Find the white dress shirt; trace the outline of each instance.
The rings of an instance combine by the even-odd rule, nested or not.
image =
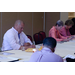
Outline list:
[[[20,35],[20,40],[18,36],[18,31],[13,27],[7,31],[4,35],[3,39],[2,50],[1,48],[2,51],[9,50],[17,50],[21,47],[19,46],[22,46],[26,43],[30,43],[32,46],[32,43],[28,37],[26,36],[24,32],[21,32]]]

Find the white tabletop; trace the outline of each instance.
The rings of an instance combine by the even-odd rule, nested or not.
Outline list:
[[[23,63],[23,61],[28,62],[30,58],[33,53],[34,52],[27,52],[20,50],[12,50],[8,51],[3,51],[9,53],[14,53],[10,55],[4,55],[0,54],[0,56],[9,58],[7,59],[3,59],[0,61],[7,62],[5,61],[10,61],[14,60],[14,58],[22,59],[17,62],[21,61],[20,62],[22,61]],[[12,59],[9,59],[10,58]]]
[[[17,62],[28,62],[30,58],[33,53],[34,52],[27,52],[20,50],[12,50],[8,51],[4,51],[4,52],[11,53],[13,54],[7,55],[0,54],[0,58],[3,57],[3,58],[4,59],[0,59],[0,61],[1,61],[5,62],[14,60],[14,58],[22,59]],[[55,54],[57,54],[62,57],[63,57],[69,54],[75,56],[74,54],[75,52],[75,40],[72,40],[72,41],[61,43],[57,43],[56,49],[55,50]],[[42,47],[42,44],[38,44],[40,45],[36,45],[36,48],[40,48],[41,45]],[[5,56],[7,59],[4,58]]]
[[[33,53],[34,52],[28,52],[20,50],[10,50],[8,51],[0,52],[0,61],[3,62],[11,61],[17,59],[22,59],[16,62],[28,62],[30,58]],[[41,48],[39,47],[43,45],[40,44],[35,46],[37,47],[35,48]],[[13,53],[9,55],[5,55],[7,54],[9,54],[7,53]],[[2,54],[3,53],[5,54]]]
[[[69,54],[75,56],[74,54],[75,52],[75,40],[72,40],[72,41],[61,43],[57,43],[57,44],[56,48],[55,53],[61,56],[62,57],[63,57]]]

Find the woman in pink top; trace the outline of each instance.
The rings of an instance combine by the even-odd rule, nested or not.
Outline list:
[[[58,20],[55,26],[52,27],[49,31],[49,37],[51,37],[55,38],[57,42],[66,41],[68,41],[67,37],[64,37],[60,35],[59,31],[62,27],[63,26],[63,22],[60,20]]]
[[[66,24],[60,29],[62,30],[59,30],[59,32],[62,36],[66,37],[70,37],[71,35],[69,31],[69,30],[72,26],[73,25],[73,21],[72,20],[68,20],[64,23]]]

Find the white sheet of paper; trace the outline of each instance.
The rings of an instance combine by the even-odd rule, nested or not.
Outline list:
[[[6,57],[13,60],[16,60],[20,58],[12,57]]]
[[[9,55],[14,54],[14,53],[2,52],[0,52],[0,55]]]
[[[8,59],[6,57],[0,56],[0,60],[4,59]]]
[[[68,57],[74,59],[75,57],[75,56],[69,54],[67,55],[62,59],[66,59]]]

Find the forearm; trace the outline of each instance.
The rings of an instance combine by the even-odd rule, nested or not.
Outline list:
[[[28,43],[25,43],[24,46],[30,46],[32,44]]]
[[[36,48],[36,46],[35,45],[31,45],[29,46],[22,46],[18,49],[21,50],[25,50],[29,48]]]
[[[24,50],[28,49],[28,46],[20,46],[19,50]]]

